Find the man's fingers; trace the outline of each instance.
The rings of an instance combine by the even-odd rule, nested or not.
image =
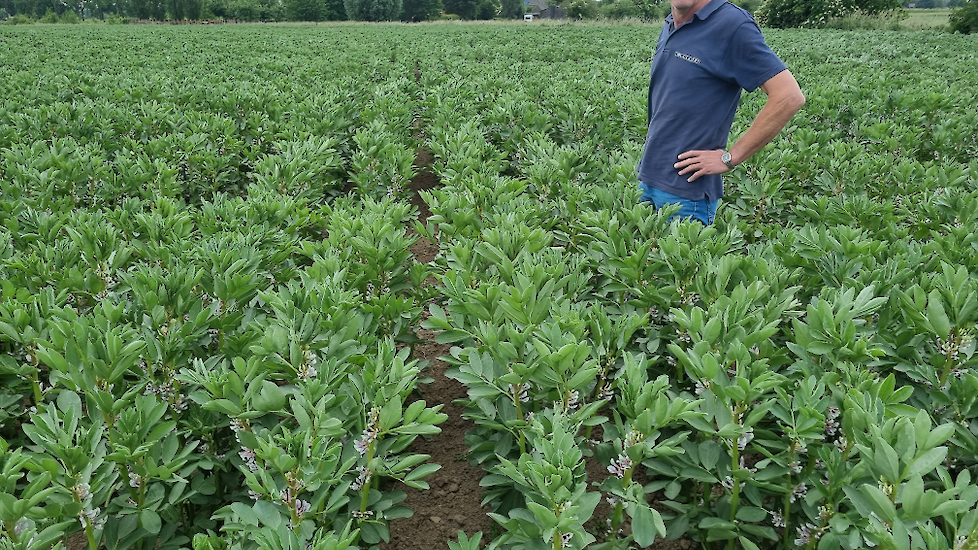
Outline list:
[[[727,171],[726,167],[720,163],[718,151],[700,150],[694,150],[682,153],[678,155],[678,162],[674,163],[674,167],[678,170],[679,175],[693,174],[686,180],[691,183],[702,176],[714,174],[720,174]],[[712,158],[710,154],[717,154],[716,159]]]

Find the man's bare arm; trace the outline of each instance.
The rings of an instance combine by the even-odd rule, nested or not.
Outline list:
[[[796,80],[788,70],[784,70],[759,86],[769,97],[749,128],[730,149],[731,161],[734,165],[742,163],[772,140],[805,103],[805,98]],[[711,174],[721,174],[730,170],[721,160],[722,150],[694,150],[680,154],[675,165],[680,175],[691,174],[687,181],[692,182],[701,176]]]

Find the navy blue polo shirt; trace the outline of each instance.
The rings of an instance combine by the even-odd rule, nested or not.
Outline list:
[[[721,175],[704,176],[691,183],[686,181],[691,174],[680,175],[674,166],[680,153],[692,150],[725,149],[742,90],[753,91],[787,67],[765,42],[758,26],[750,14],[725,0],[712,0],[681,27],[675,29],[672,14],[668,15],[656,47],[651,69],[648,103],[649,125],[645,147],[638,169],[639,180],[652,187],[692,200],[714,200],[723,196]]]

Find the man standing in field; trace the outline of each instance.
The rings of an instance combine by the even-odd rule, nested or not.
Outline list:
[[[771,141],[803,105],[805,99],[793,75],[765,42],[757,24],[747,12],[725,0],[670,0],[671,9],[657,43],[652,64],[648,101],[649,124],[645,148],[638,170],[642,199],[660,208],[666,204],[680,204],[681,208],[675,217],[696,219],[706,225],[713,223],[719,200],[723,195],[721,174],[733,169]],[[748,130],[728,151],[726,145],[742,90],[753,91],[759,87],[769,97]]]

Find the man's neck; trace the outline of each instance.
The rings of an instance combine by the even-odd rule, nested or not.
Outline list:
[[[678,8],[674,4],[672,7],[673,22],[674,28],[678,28],[689,21],[694,16],[696,12],[710,2],[710,0],[699,0],[692,6],[685,8]]]

